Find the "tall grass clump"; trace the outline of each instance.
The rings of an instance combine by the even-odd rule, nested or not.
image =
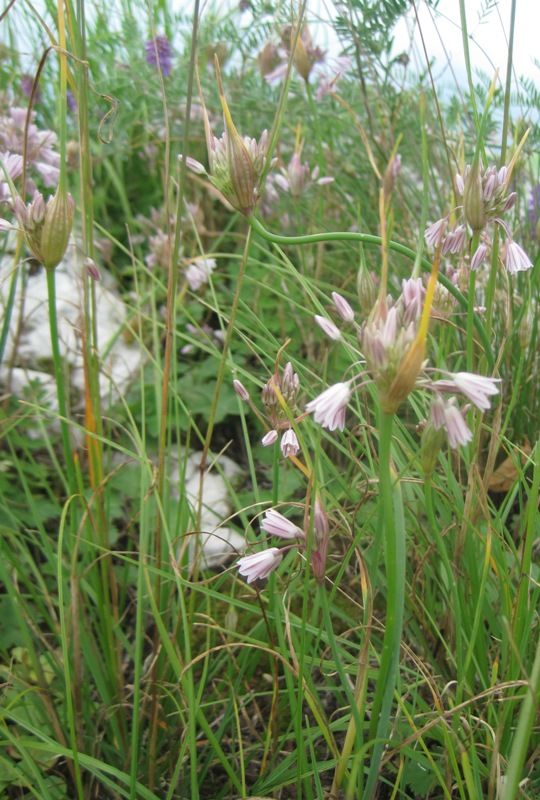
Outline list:
[[[341,1],[324,20],[307,4],[110,3],[9,3],[0,15],[0,248],[0,586],[0,797],[13,798],[236,800],[240,798],[504,800],[540,797],[538,704],[540,699],[539,589],[540,397],[538,333],[540,258],[539,92],[533,79],[515,71],[516,2],[507,20],[497,2],[482,6],[481,24],[504,26],[509,48],[489,76],[476,69],[475,22],[463,1],[454,9],[463,41],[463,75],[449,82],[430,59],[429,41],[397,54],[391,38],[397,23],[423,27],[423,16],[406,2]],[[443,25],[436,3],[425,4],[436,24]]]

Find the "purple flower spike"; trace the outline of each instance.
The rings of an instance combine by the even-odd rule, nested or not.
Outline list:
[[[149,65],[161,70],[164,77],[170,75],[172,68],[172,49],[169,41],[165,35],[159,35],[152,39],[148,40],[145,44],[146,60]]]

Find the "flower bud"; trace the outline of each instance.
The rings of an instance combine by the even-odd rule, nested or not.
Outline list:
[[[425,424],[421,439],[421,445],[420,452],[421,466],[425,477],[427,478],[431,476],[436,466],[438,455],[444,443],[444,431],[442,427],[437,430],[431,422]]]
[[[47,269],[54,269],[60,262],[65,254],[72,228],[75,204],[71,195],[63,190],[58,189],[54,196],[48,200],[40,238],[41,262]]]
[[[237,395],[245,402],[249,401],[250,396],[247,390],[242,383],[237,379],[233,379],[233,387]]]
[[[256,198],[256,175],[251,153],[234,125],[224,93],[218,61],[215,56],[215,62],[219,94],[222,107],[226,131],[226,147],[229,178],[232,197],[226,195],[231,204],[244,214],[249,215],[253,210]]]
[[[358,270],[357,279],[357,289],[360,309],[366,316],[375,305],[377,294],[376,286],[371,273],[363,262]]]
[[[84,259],[84,265],[86,269],[88,275],[95,281],[101,281],[101,274],[98,267],[93,259],[88,257]]]
[[[468,224],[475,232],[483,229],[486,223],[482,182],[480,174],[478,158],[476,159],[466,178],[464,187],[463,200],[463,208],[465,217]]]

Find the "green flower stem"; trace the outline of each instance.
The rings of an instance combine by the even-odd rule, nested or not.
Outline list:
[[[15,253],[13,259],[13,268],[8,295],[6,304],[3,308],[4,320],[3,318],[2,329],[0,335],[0,364],[2,363],[5,349],[9,333],[15,299],[16,289],[19,273],[19,261],[24,240],[22,232],[18,232]]]
[[[69,432],[65,385],[65,380],[62,367],[62,358],[59,347],[58,327],[56,299],[55,270],[46,270],[48,297],[49,323],[54,371],[57,393],[58,408],[62,442],[67,478],[67,483],[70,494],[76,494],[78,489],[76,474]]]
[[[398,672],[405,599],[406,539],[403,506],[400,485],[395,475],[391,461],[391,446],[394,415],[381,411],[379,426],[379,498],[383,528],[378,534],[384,536],[387,593],[385,629],[379,672],[371,712],[370,740],[375,740],[365,789],[363,795],[364,800],[371,800],[375,794],[380,764],[385,742],[389,734],[392,703]]]
[[[471,269],[469,276],[469,282],[467,298],[467,330],[466,353],[467,368],[468,372],[474,372],[474,334],[473,330],[475,317],[475,299],[476,271]],[[479,233],[475,230],[471,242],[470,251],[471,257],[475,252],[479,243]]]
[[[519,786],[525,761],[531,742],[531,733],[540,700],[540,638],[539,636],[534,662],[527,689],[527,693],[524,699],[512,745],[508,766],[502,791],[501,800],[515,800],[520,794]]]
[[[357,242],[379,247],[383,244],[380,236],[352,231],[330,232],[293,236],[286,236],[273,233],[266,229],[256,217],[251,216],[247,219],[254,231],[267,241],[281,246],[307,245],[322,242],[342,241]],[[490,341],[485,328],[478,316],[474,314],[472,322],[480,339],[487,358],[489,369],[493,369],[494,361]],[[467,299],[453,284],[447,277],[439,273],[438,280],[462,307],[465,310],[469,309]],[[387,244],[389,250],[404,256],[414,262],[417,258],[417,253],[409,247],[391,240]],[[421,265],[426,271],[431,271],[432,265],[427,259],[421,258]]]
[[[372,606],[366,577],[362,577],[363,591],[365,606],[365,615],[364,624],[365,634],[358,661],[358,668],[353,696],[349,697],[348,681],[340,662],[338,649],[333,634],[330,615],[329,603],[324,585],[319,586],[325,621],[335,663],[343,686],[347,692],[348,698],[351,703],[351,715],[340,755],[335,770],[330,797],[338,797],[346,772],[349,760],[354,747],[357,754],[363,747],[363,722],[367,685],[369,670],[369,653],[371,629]],[[354,774],[350,777],[354,780]]]

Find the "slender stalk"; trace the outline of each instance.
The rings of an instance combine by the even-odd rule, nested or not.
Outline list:
[[[46,270],[48,297],[49,322],[53,363],[57,394],[58,409],[62,443],[69,490],[71,494],[77,493],[77,481],[70,438],[64,376],[62,366],[62,358],[59,347],[58,326],[56,300],[55,270]]]
[[[69,737],[72,753],[75,780],[78,800],[84,800],[85,796],[83,786],[79,758],[73,697],[73,689],[70,660],[68,627],[66,622],[64,595],[63,558],[63,546],[66,518],[70,510],[69,501],[64,507],[59,527],[57,566],[58,609],[60,626],[60,634],[62,649],[62,659],[65,689],[65,697],[69,731]]]
[[[180,249],[186,168],[186,158],[188,150],[189,133],[195,69],[199,19],[199,0],[195,0],[192,21],[191,49],[187,87],[186,108],[183,141],[183,157],[180,164],[180,176],[175,209],[176,224],[168,267],[168,274],[165,323],[165,348],[161,390],[161,403],[158,448],[157,490],[164,512],[167,507],[165,500],[165,458],[169,429],[168,425],[169,395],[172,355],[175,350],[175,329],[178,271],[178,260]],[[152,790],[155,783],[155,778],[159,706],[157,690],[157,673],[160,661],[156,659],[152,672],[152,690],[151,723],[149,747],[148,773],[149,785]],[[155,538],[156,574],[155,594],[158,610],[161,605],[161,580],[160,571],[162,555],[162,516],[158,511]],[[169,170],[169,137],[167,134],[167,150],[166,169]],[[154,650],[157,650],[158,640],[157,627],[154,631]],[[165,190],[168,193],[168,171]]]
[[[17,283],[19,274],[19,266],[18,266],[24,239],[22,232],[17,233],[17,240],[15,252],[13,259],[13,268],[6,305],[2,308],[4,317],[0,337],[0,366],[2,363],[5,349],[9,333],[15,299]]]
[[[397,679],[403,621],[405,595],[406,539],[403,507],[400,487],[393,470],[391,458],[391,447],[393,424],[393,415],[381,411],[379,426],[379,502],[383,508],[382,516],[384,528],[378,534],[384,537],[387,593],[385,630],[379,672],[371,712],[370,740],[375,739],[367,780],[363,796],[364,800],[371,800],[375,794],[381,759],[385,741],[389,736],[392,701]]]
[[[364,641],[360,650],[351,715],[341,752],[337,763],[330,794],[331,798],[338,797],[340,788],[344,780],[349,759],[354,746],[357,753],[364,746],[363,737],[362,714],[365,704],[369,665],[369,651],[371,635],[371,622],[373,610],[372,605],[372,594],[370,590],[368,577],[362,563],[361,568],[361,580],[365,611],[365,628]],[[344,687],[348,687],[348,679],[340,674],[340,678]],[[340,660],[334,655],[337,666]],[[332,629],[328,628],[328,636],[330,637]],[[327,610],[323,604],[326,616]],[[323,586],[320,591],[324,591]]]
[[[467,369],[470,373],[474,371],[474,334],[475,304],[476,271],[471,269],[469,276],[469,282],[467,298],[467,330],[466,345]],[[479,233],[475,232],[472,238],[470,252],[472,257],[478,247],[479,239]]]
[[[540,636],[537,643],[536,653],[526,695],[521,709],[516,731],[514,736],[507,770],[500,800],[515,800],[518,796],[520,782],[525,761],[530,744],[531,732],[540,702]]]

